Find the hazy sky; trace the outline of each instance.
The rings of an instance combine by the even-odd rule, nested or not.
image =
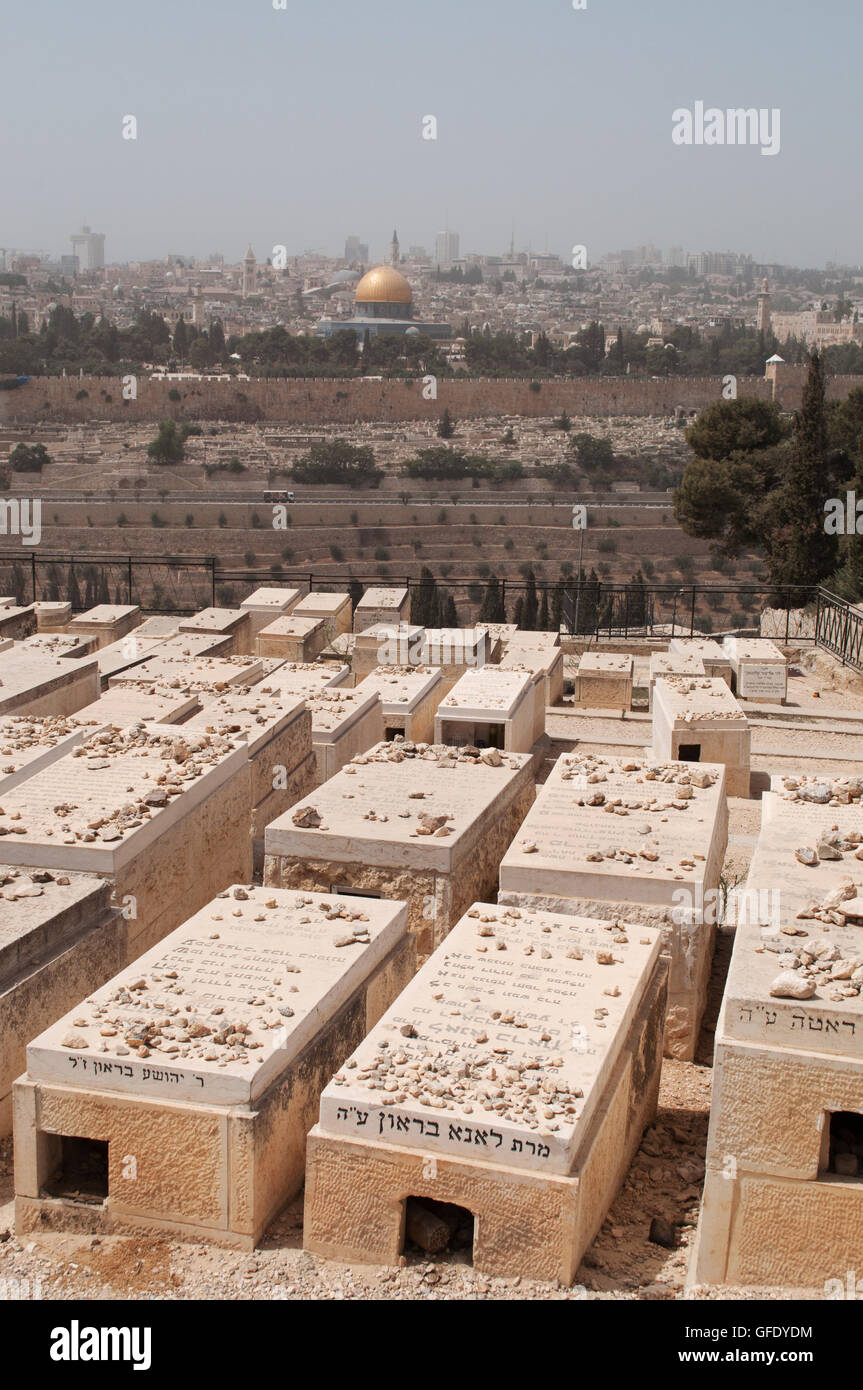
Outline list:
[[[807,265],[863,261],[861,151],[862,0],[587,0],[587,10],[575,11],[571,0],[288,0],[284,11],[262,0],[4,0],[0,112],[0,245],[69,253],[69,234],[84,222],[105,234],[109,261],[219,252],[239,260],[250,241],[261,260],[279,243],[292,255],[310,247],[339,256],[349,232],[369,242],[372,259],[383,259],[395,223],[402,243],[428,246],[448,219],[465,252],[507,250],[513,219],[517,249],[551,250],[569,256],[573,244],[585,243],[589,256],[648,241],[695,250],[743,250],[762,260]],[[675,146],[671,112],[695,104],[781,109],[781,150],[772,158],[749,146]],[[437,117],[438,140],[422,139],[422,117]],[[125,115],[137,117],[138,140],[121,138]]]

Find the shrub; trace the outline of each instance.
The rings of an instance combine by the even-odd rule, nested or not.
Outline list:
[[[602,554],[607,554],[616,553],[617,549],[617,544],[611,537],[602,537],[598,543],[598,551]]]
[[[251,550],[246,550],[244,553],[244,561],[247,566],[251,567],[255,565],[256,561],[256,553]]]
[[[191,513],[187,513],[184,519],[184,525],[188,528],[192,527],[194,523],[194,515]]]
[[[377,547],[374,552],[374,558],[378,561],[386,561],[390,559],[390,553],[383,547]]]
[[[343,562],[344,558],[344,553],[341,547],[335,544],[330,546],[330,555],[333,560],[339,563]]]
[[[181,400],[181,396],[180,392],[175,388],[173,388],[169,391],[168,396],[169,400],[173,402],[178,402]]]
[[[227,518],[223,511],[218,515],[217,523],[220,528],[227,526]]]
[[[122,513],[117,517],[116,524],[119,527],[124,527],[129,524],[128,519],[125,513]]]

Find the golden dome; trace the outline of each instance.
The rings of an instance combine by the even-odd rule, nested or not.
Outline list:
[[[392,266],[381,265],[367,272],[358,283],[355,297],[357,303],[393,303],[408,304],[412,303],[412,293],[410,285],[404,276]]]

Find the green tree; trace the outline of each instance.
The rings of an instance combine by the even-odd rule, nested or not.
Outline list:
[[[835,570],[838,551],[838,540],[825,529],[824,500],[829,495],[825,488],[825,479],[828,475],[828,443],[823,362],[817,351],[811,355],[808,376],[799,411],[795,413],[789,467],[776,500],[776,522],[765,535],[770,575],[773,584],[818,584]]]
[[[172,345],[175,355],[179,358],[181,362],[185,361],[188,349],[188,337],[186,323],[183,315],[181,315],[177,322],[173,336]]]
[[[27,445],[19,442],[9,455],[9,465],[14,471],[23,472],[41,472],[44,467],[52,462],[51,457],[43,444]]]
[[[296,481],[312,484],[333,484],[351,487],[369,485],[378,487],[384,472],[376,467],[373,447],[369,446],[360,446],[343,439],[337,440],[315,444],[292,466],[291,475]]]
[[[439,437],[445,439],[451,438],[455,433],[455,423],[447,406],[445,407],[438,424],[437,431]]]

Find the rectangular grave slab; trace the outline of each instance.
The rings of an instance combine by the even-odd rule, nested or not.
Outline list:
[[[265,827],[316,786],[316,760],[312,744],[312,717],[302,697],[294,697],[287,703],[280,694],[265,694],[259,685],[246,689],[201,695],[202,709],[183,725],[183,729],[245,739],[248,748],[252,805],[250,830],[257,869],[263,866]]]
[[[46,653],[26,649],[23,643],[16,643],[0,653],[0,715],[15,713],[68,716],[96,699],[99,693],[99,671],[95,655],[73,658],[50,656]]]
[[[383,719],[381,703],[377,691],[357,687],[352,689],[339,688],[321,691],[318,695],[306,697],[306,704],[311,714],[312,726],[312,743],[316,760],[316,786],[334,775],[355,756],[366,752],[380,742],[383,734]]]
[[[306,663],[313,661],[327,644],[326,624],[324,619],[299,616],[293,612],[273,621],[259,631],[255,642],[257,655],[261,657],[277,657],[289,662]]]
[[[140,665],[150,657],[156,654],[163,644],[163,640],[156,637],[141,637],[136,630],[115,642],[101,648],[97,655],[102,689],[106,689],[112,677],[118,676],[135,666]]]
[[[485,632],[488,646],[488,659],[493,662],[500,661],[506,653],[509,643],[518,631],[516,624],[480,622],[476,624],[476,630]]]
[[[711,638],[675,638],[669,640],[669,650],[681,654],[691,654],[697,656],[702,662],[707,677],[724,679],[731,688],[732,680],[732,666],[727,654],[719,642]]]
[[[147,687],[160,683],[172,685],[190,692],[222,686],[245,686],[256,683],[264,674],[264,665],[258,658],[247,656],[234,657],[186,655],[171,643],[164,643],[142,663],[129,668],[109,679],[109,688],[136,685]]]
[[[687,1059],[694,1057],[710,979],[720,879],[727,844],[728,818],[722,765],[706,765],[696,769],[680,763],[658,764],[632,759],[573,753],[559,757],[501,864],[499,900],[504,903],[656,926],[662,932],[664,953],[670,966],[665,1044],[666,1055]]]
[[[761,830],[746,885],[734,903],[735,944],[716,1035],[713,1092],[702,1209],[689,1271],[689,1282],[816,1289],[823,1298],[829,1280],[844,1277],[863,1257],[863,998],[859,993],[863,979],[863,862],[857,858],[863,838],[859,780],[826,781],[801,777],[773,780],[774,790],[763,796]]]
[[[682,653],[670,650],[666,652],[653,652],[650,656],[648,698],[648,706],[652,711],[653,692],[656,679],[668,676],[691,677],[705,677],[707,673],[702,659],[694,652]]]
[[[178,724],[200,709],[199,696],[155,682],[151,687],[141,685],[113,686],[102,693],[92,705],[86,706],[71,717],[71,722],[78,725],[99,725],[121,729],[135,723]]]
[[[379,623],[397,624],[410,621],[410,595],[408,589],[396,587],[369,587],[355,608],[353,618],[353,632],[358,633]]]
[[[787,662],[781,651],[770,641],[763,639],[749,639],[726,637],[723,645],[732,667],[733,689],[739,697],[759,702],[784,704],[787,692]]]
[[[385,740],[392,741],[402,735],[407,741],[424,742],[433,740],[435,714],[444,692],[442,674],[439,669],[420,666],[377,667],[357,688],[377,692],[380,698]]]
[[[440,703],[435,720],[435,738],[437,742],[455,746],[468,744],[478,747],[494,747],[510,752],[529,753],[535,741],[535,697],[533,676],[528,672],[504,669],[500,666],[486,666],[479,670],[466,671]]]
[[[522,648],[543,649],[557,648],[560,644],[560,634],[556,632],[533,631],[516,628],[514,632],[507,639],[507,650],[516,647]]]
[[[35,773],[44,769],[105,726],[106,720],[85,720],[78,714],[67,719],[59,717],[15,715],[0,717],[0,799]]]
[[[71,632],[92,634],[96,636],[99,648],[112,644],[137,627],[141,620],[141,609],[136,605],[118,605],[102,604],[77,615],[70,621],[69,628]]]
[[[352,625],[352,607],[349,593],[329,593],[312,591],[297,603],[295,610],[298,616],[324,619],[328,643],[341,634],[350,633]]]
[[[240,605],[241,610],[249,614],[249,636],[250,650],[254,650],[256,638],[261,629],[277,618],[292,611],[300,599],[300,589],[287,587],[262,587],[254,591]]]
[[[25,1067],[25,1045],[73,1005],[81,995],[105,982],[126,960],[126,927],[120,912],[110,906],[111,884],[91,874],[60,873],[0,864],[0,1137],[12,1132],[12,1083]]]
[[[262,689],[268,692],[280,692],[285,699],[295,696],[307,698],[318,694],[322,691],[341,687],[347,683],[350,673],[349,666],[332,663],[303,663],[279,662],[275,670],[259,678]]]
[[[76,658],[97,653],[97,638],[91,634],[59,633],[48,633],[38,632],[19,643],[22,652],[54,657]]]
[[[0,856],[9,864],[96,873],[112,879],[117,900],[128,912],[130,959],[163,938],[188,913],[229,882],[252,875],[252,843],[248,831],[251,808],[248,750],[245,741],[181,731],[171,726],[141,725],[98,733],[4,796],[0,816]]]
[[[680,677],[659,677],[654,686],[652,712],[652,753],[662,761],[673,761],[721,763],[726,767],[726,792],[729,796],[748,797],[750,789],[750,727],[744,712],[724,681],[718,678]]]
[[[489,749],[480,757],[440,746],[407,749],[401,744],[383,743],[355,759],[266,829],[264,881],[275,886],[352,892],[405,899],[409,905],[409,926],[417,936],[419,953],[428,955],[481,890],[485,897],[495,892],[500,860],[532,802],[534,791],[530,757]]]
[[[146,1228],[253,1249],[278,1211],[302,1186],[306,1138],[325,1084],[412,976],[415,960],[404,905],[234,886],[99,990],[90,994],[28,1047],[26,1076],[16,1083],[16,1223],[21,1230],[52,1228],[116,1232]],[[86,1203],[70,1195],[69,1153],[64,1134],[108,1144],[104,1191]],[[135,1182],[128,1180],[129,1156],[135,1160]]]
[[[179,635],[188,633],[197,634],[203,633],[230,639],[230,647],[223,655],[248,655],[253,649],[250,638],[251,628],[251,617],[248,611],[242,608],[237,609],[229,608],[209,607],[188,618],[184,618],[179,625]]]
[[[665,969],[657,931],[643,927],[624,936],[610,923],[478,903],[469,910],[323,1092],[318,1123],[309,1135],[303,1244],[311,1253],[351,1262],[397,1263],[403,1249],[406,1201],[421,1197],[464,1207],[475,1217],[473,1266],[488,1274],[571,1281],[589,1241],[601,1224],[655,1107],[658,1083]]]

